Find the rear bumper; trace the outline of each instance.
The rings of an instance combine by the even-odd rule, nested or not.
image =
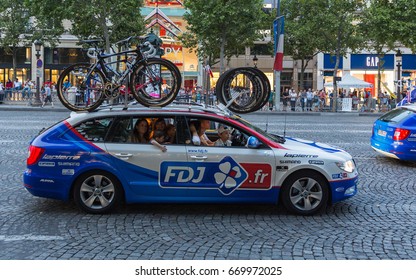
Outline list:
[[[47,180],[44,176],[33,174],[30,170],[26,170],[23,175],[23,182],[24,186],[32,195],[40,197],[49,198],[67,201],[71,197],[69,196],[71,183],[69,179],[64,180],[61,178],[48,177]]]
[[[375,140],[372,137],[371,142],[371,147],[377,152],[385,156],[397,159],[403,160],[416,161],[416,144],[411,146],[407,145],[402,142],[383,143]]]

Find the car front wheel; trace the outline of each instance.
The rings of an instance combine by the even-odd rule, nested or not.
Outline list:
[[[288,177],[282,188],[281,197],[283,203],[287,210],[295,214],[308,215],[314,214],[321,210],[323,206],[327,205],[329,194],[329,189],[327,181],[319,173],[309,170],[297,172]]]
[[[74,199],[77,205],[83,210],[89,213],[98,214],[108,213],[113,210],[120,200],[121,194],[121,188],[117,179],[112,175],[108,173],[100,171],[92,171],[94,172],[89,172],[82,175],[76,180],[74,187]]]

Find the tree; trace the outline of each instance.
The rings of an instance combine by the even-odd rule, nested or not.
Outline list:
[[[368,6],[363,9],[361,22],[359,24],[362,34],[366,38],[367,48],[374,51],[379,57],[378,70],[378,83],[377,87],[379,93],[381,90],[381,73],[384,69],[383,68],[384,61],[383,59],[386,53],[390,51],[396,47],[396,43],[400,38],[396,35],[400,33],[401,25],[392,24],[396,19],[395,7],[391,4],[389,0],[370,0]]]
[[[140,9],[142,5],[142,1],[132,0],[122,0],[118,1],[110,0],[94,0],[88,1],[68,0],[68,17],[72,22],[72,26],[71,33],[81,38],[94,37],[103,39],[105,43],[105,47],[108,52],[110,48],[110,44],[134,35],[142,35],[144,28],[143,19],[140,14]]]
[[[323,36],[317,31],[322,29],[320,17],[319,4],[320,0],[282,0],[282,14],[285,18],[285,54],[292,56],[293,60],[301,60],[301,69],[300,86],[303,87],[304,83],[304,73],[309,63],[321,50],[325,48],[325,41]]]
[[[413,53],[416,53],[416,38],[414,35],[416,28],[416,23],[415,19],[416,11],[416,0],[396,0],[389,4],[393,6],[392,13],[394,14],[391,16],[392,20],[389,24],[395,27],[396,32],[392,34],[395,38],[397,43],[401,44],[405,47],[407,47],[411,49]]]
[[[321,51],[335,56],[336,60],[334,70],[334,79],[333,83],[334,87],[334,102],[333,111],[336,111],[338,92],[336,77],[340,61],[348,52],[352,52],[362,48],[364,41],[363,37],[360,35],[357,23],[360,22],[361,13],[358,11],[362,10],[363,2],[362,0],[321,0],[316,1],[318,14],[317,15],[320,21],[320,28],[315,31],[316,34],[322,36],[325,41],[325,46]]]
[[[60,5],[56,5],[56,1],[52,0],[25,0],[25,3],[31,12],[32,18],[32,24],[31,29],[32,41],[37,39],[41,39],[44,44],[48,44],[53,47],[59,42],[59,38],[65,31],[63,21],[67,14],[66,11],[67,0],[63,0]]]
[[[16,0],[12,1],[8,0],[0,0],[0,7],[2,7],[2,10],[0,10],[0,46],[4,48],[5,52],[11,54],[13,58],[13,81],[16,76],[17,54],[18,48],[27,45],[26,37],[31,33],[32,24],[31,26],[31,17],[30,12],[24,0]]]
[[[185,7],[189,10],[184,16],[188,23],[187,31],[183,34],[182,39],[184,46],[197,51],[198,56],[202,59],[208,58],[208,64],[214,64],[219,57],[220,62],[220,74],[225,70],[224,63],[225,59],[241,53],[243,47],[252,45],[254,41],[259,36],[257,32],[260,28],[264,14],[261,9],[263,4],[263,0],[194,0],[185,2]]]

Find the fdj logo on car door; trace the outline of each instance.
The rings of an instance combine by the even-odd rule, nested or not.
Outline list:
[[[230,157],[225,157],[219,162],[195,162],[191,163],[187,162],[162,162],[159,177],[160,187],[172,187],[177,188],[186,187],[218,189],[224,194],[230,194],[242,184],[248,177],[247,171]]]

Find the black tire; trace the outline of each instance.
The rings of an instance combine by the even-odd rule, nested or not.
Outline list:
[[[256,111],[262,108],[268,101],[270,93],[270,84],[266,75],[257,68],[247,67],[242,67],[229,70],[222,74],[216,84],[216,89],[217,99],[235,113],[248,113]]]
[[[57,94],[59,99],[64,106],[70,110],[75,111],[92,111],[98,108],[104,100],[105,96],[104,92],[105,90],[105,78],[101,71],[95,68],[90,74],[91,69],[91,65],[87,63],[79,63],[70,66],[63,71],[59,77],[57,83]],[[70,82],[72,86],[69,90],[64,90],[64,84],[67,79]]]
[[[74,184],[73,193],[75,202],[80,208],[86,212],[94,214],[102,214],[110,212],[117,206],[120,204],[122,197],[122,188],[116,177],[109,173],[98,170],[88,172],[78,177]]]
[[[181,75],[179,69],[171,62],[167,60],[159,58],[150,58],[145,63],[138,65],[131,76],[130,83],[130,89],[133,96],[139,103],[147,107],[156,106],[160,106],[162,107],[167,105],[174,101],[180,89],[181,83]]]
[[[323,207],[327,205],[329,197],[329,186],[327,180],[322,175],[315,171],[311,170],[305,170],[303,171],[298,171],[288,177],[283,184],[280,196],[283,204],[287,210],[293,213],[303,215],[312,215],[320,211]]]
[[[261,91],[261,85],[256,77],[254,77],[254,73],[246,67],[241,68],[237,68],[229,70],[222,75],[217,83],[216,91],[218,95],[218,100],[235,113],[248,113],[257,110],[257,98],[255,94]]]
[[[252,66],[251,70],[256,73],[256,76],[259,77],[262,83],[262,92],[261,94],[262,100],[258,102],[258,106],[257,110],[259,110],[264,106],[266,105],[269,100],[269,99],[271,92],[271,86],[268,78],[264,73],[264,72],[257,68],[253,67]]]

